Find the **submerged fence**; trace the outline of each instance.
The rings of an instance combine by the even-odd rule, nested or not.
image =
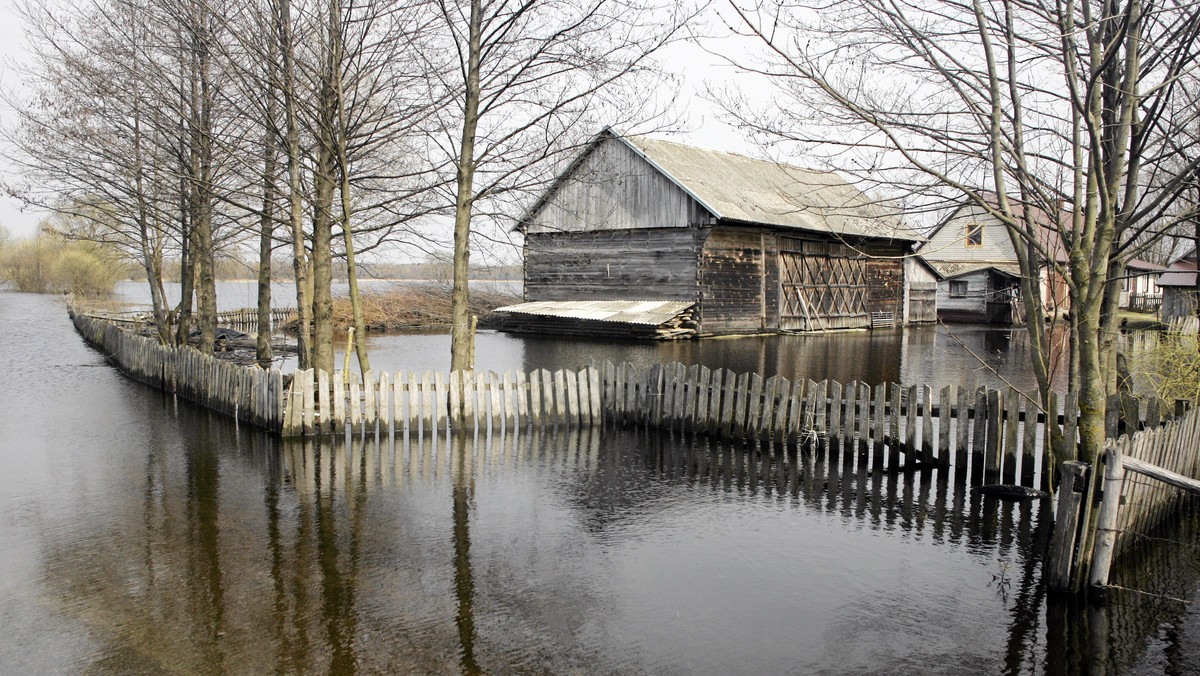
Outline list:
[[[608,362],[578,370],[493,373],[456,372],[446,376],[437,372],[390,374],[298,371],[289,392],[282,432],[285,437],[338,433],[397,434],[403,431],[444,432],[464,428],[517,429],[531,426],[612,424],[639,425],[724,439],[768,441],[783,445],[813,444],[849,446],[871,456],[875,467],[943,466],[970,477],[973,483],[1004,483],[1036,488],[1050,487],[1055,459],[1074,459],[1077,409],[1073,396],[1061,408],[1052,395],[1048,415],[1019,391],[948,386],[936,392],[928,386],[804,381],[673,363],[642,368]],[[1110,401],[1109,436],[1156,426],[1181,411],[1153,399],[1145,401],[1126,396]],[[1063,440],[1057,453],[1046,453],[1047,440]]]
[[[188,346],[166,346],[151,338],[142,337],[121,328],[107,319],[71,312],[73,323],[86,342],[103,352],[108,360],[134,379],[174,394],[234,418],[276,431],[281,428],[284,411],[284,376],[277,370],[242,366],[205,355]]]

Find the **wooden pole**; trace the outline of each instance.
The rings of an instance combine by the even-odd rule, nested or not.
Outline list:
[[[1105,467],[1102,499],[1099,514],[1090,575],[1090,585],[1094,592],[1101,594],[1108,581],[1116,540],[1116,528],[1121,490],[1124,478],[1123,454],[1117,442],[1110,440],[1104,454]],[[1120,444],[1128,445],[1129,437],[1122,437]]]

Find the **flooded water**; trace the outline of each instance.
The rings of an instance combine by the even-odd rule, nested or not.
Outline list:
[[[123,378],[75,335],[57,298],[0,292],[0,353],[6,385],[0,389],[0,627],[0,673],[755,673],[1194,673],[1200,670],[1200,614],[1193,605],[1163,598],[1200,598],[1200,517],[1192,512],[1162,536],[1181,545],[1152,546],[1117,572],[1119,584],[1157,594],[1117,593],[1105,607],[1046,597],[1040,585],[1041,542],[1049,523],[1044,505],[986,500],[936,471],[878,474],[853,456],[725,445],[613,427],[496,436],[284,443]]]
[[[494,371],[575,368],[607,360],[632,362],[640,366],[660,363],[679,362],[789,378],[830,379],[846,383],[857,379],[873,386],[880,383],[929,384],[936,389],[948,385],[1002,387],[1010,384],[1028,392],[1036,389],[1036,381],[1030,369],[1028,337],[1025,329],[970,325],[956,325],[810,335],[747,336],[668,342],[616,342],[480,331],[477,337],[477,369]],[[450,338],[445,330],[369,336],[368,344],[372,368],[379,372],[449,370]],[[255,305],[255,285],[248,282],[221,282],[217,291],[220,309],[233,309]],[[149,304],[147,292],[142,283],[124,282],[118,289],[119,298],[128,303]],[[507,282],[478,282],[481,286],[519,294],[519,287]],[[273,293],[284,302],[294,293],[287,285],[275,284]],[[336,363],[341,366],[345,352],[344,335],[335,340]],[[1065,388],[1065,363],[1058,359],[1059,389]],[[296,366],[294,357],[281,360],[277,366],[287,372]],[[382,289],[396,282],[369,280],[375,286]],[[167,290],[178,295],[177,284]]]

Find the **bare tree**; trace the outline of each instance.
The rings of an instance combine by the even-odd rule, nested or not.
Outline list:
[[[644,92],[653,92],[658,84],[652,56],[676,37],[691,11],[676,5],[657,5],[621,0],[435,0],[442,22],[441,39],[431,45],[452,55],[450,66],[439,66],[437,58],[430,57],[434,91],[448,92],[452,101],[435,138],[454,170],[454,262],[451,368],[457,370],[473,368],[473,337],[468,306],[472,219],[475,213],[502,214],[504,201],[546,184],[548,174],[567,152],[579,146],[601,123],[632,124],[655,116],[653,94],[634,95],[628,87],[640,81]]]
[[[764,48],[762,61],[737,63],[772,82],[781,104],[763,116],[730,111],[749,129],[773,141],[793,142],[811,157],[823,156],[834,166],[872,184],[907,189],[912,202],[929,204],[935,198],[972,203],[1006,224],[1021,264],[1023,297],[1035,350],[1033,366],[1044,399],[1050,388],[1048,349],[1036,280],[1046,266],[1062,276],[1070,295],[1074,367],[1070,388],[1080,396],[1080,455],[1093,462],[1102,446],[1118,279],[1128,256],[1151,231],[1197,165],[1196,155],[1182,165],[1165,162],[1168,138],[1196,114],[1170,105],[1181,92],[1180,78],[1196,65],[1200,13],[1180,3],[1136,0],[1124,4],[1087,0],[898,3],[885,0],[851,0],[815,3],[784,0],[747,3],[728,0],[729,25]],[[1057,263],[1053,241],[1060,241],[1068,262]]]

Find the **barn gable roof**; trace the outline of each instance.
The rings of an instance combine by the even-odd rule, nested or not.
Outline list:
[[[520,220],[521,229],[570,177],[573,171],[600,143],[611,139],[624,144],[696,201],[718,219],[731,222],[810,231],[846,236],[922,241],[921,236],[901,221],[895,209],[870,197],[834,173],[814,171],[726,152],[710,150],[638,136],[626,136],[607,127],[595,137],[580,155]]]

